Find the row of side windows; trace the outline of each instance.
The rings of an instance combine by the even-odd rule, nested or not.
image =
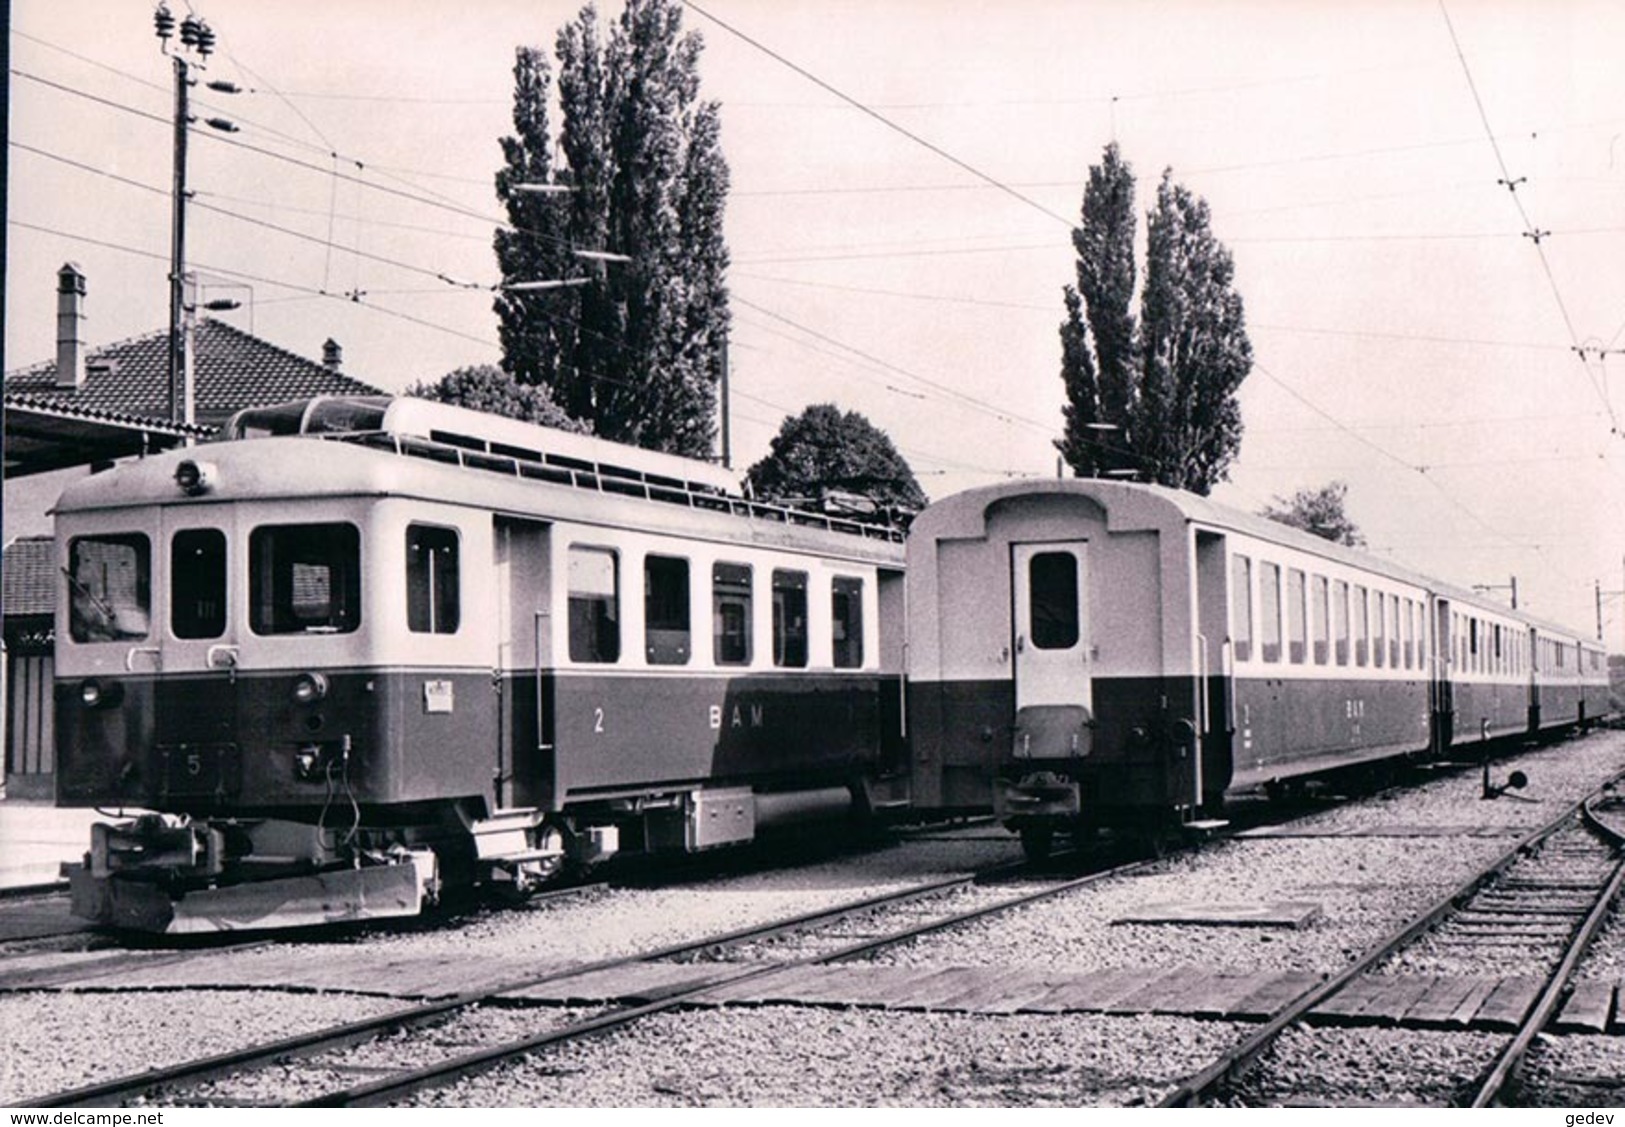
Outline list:
[[[1518,675],[1527,671],[1529,662],[1527,632],[1458,612],[1452,614],[1453,643],[1451,656],[1456,668],[1463,672],[1496,675]]]
[[[1235,660],[1277,663],[1420,669],[1426,665],[1425,605],[1421,601],[1373,590],[1364,586],[1237,554],[1232,557],[1231,588],[1231,637]]]
[[[611,549],[571,544],[568,554],[569,657],[577,663],[615,663],[621,661],[620,556]],[[649,553],[643,560],[646,661],[654,665],[687,665],[694,651],[689,559]],[[753,624],[756,574],[751,564],[720,561],[711,566],[712,662],[722,666],[749,666],[756,652]],[[775,667],[800,668],[809,665],[808,571],[773,568],[769,578],[771,605],[771,660]],[[837,576],[830,584],[832,664],[837,668],[861,668],[864,658],[863,579]]]
[[[361,623],[360,534],[355,526],[347,523],[258,526],[250,532],[248,544],[248,626],[254,634],[263,636],[304,633],[341,634],[355,631]],[[147,639],[151,630],[152,573],[150,540],[141,532],[74,537],[68,551],[69,636],[78,643]],[[226,533],[213,527],[177,530],[170,543],[169,581],[170,631],[176,639],[205,640],[224,636],[227,626],[228,559]],[[430,571],[427,619],[418,611],[422,595],[412,581],[408,615],[415,628],[456,631],[456,535],[451,532],[450,563]],[[412,539],[420,529],[408,531],[408,556],[415,552]]]

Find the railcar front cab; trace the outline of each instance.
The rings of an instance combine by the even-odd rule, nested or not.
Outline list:
[[[221,471],[188,458],[174,472],[175,504],[59,512],[58,535],[63,590],[57,621],[58,804],[155,812],[95,826],[86,863],[70,872],[76,915],[117,926],[183,932],[415,914],[440,891],[436,845],[467,832],[451,810],[423,820],[438,787],[425,788],[421,760],[392,753],[413,687],[382,658],[408,635],[446,623],[434,599],[457,584],[456,571],[435,570],[439,540],[399,514],[338,498],[288,504],[213,502],[208,496]],[[455,692],[458,654],[442,652],[433,691]],[[380,581],[391,564],[405,575],[406,614],[395,604],[404,583]],[[472,794],[487,780],[467,779]]]

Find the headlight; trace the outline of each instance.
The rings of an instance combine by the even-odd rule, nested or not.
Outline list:
[[[296,703],[309,704],[325,699],[328,691],[328,680],[323,674],[316,672],[301,673],[295,680],[293,687],[293,698]]]
[[[87,708],[93,709],[114,707],[122,700],[122,686],[117,682],[104,682],[94,679],[88,679],[81,684],[80,697],[82,704]]]
[[[214,464],[186,459],[177,466],[174,478],[178,487],[189,496],[196,496],[208,492],[214,485],[217,474]]]

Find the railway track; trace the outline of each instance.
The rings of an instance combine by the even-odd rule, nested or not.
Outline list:
[[[310,1090],[309,1076],[329,1078],[359,1071],[377,1077],[341,1088],[325,1084],[291,1102],[291,1106],[379,1106],[495,1067],[542,1047],[595,1035],[683,1005],[701,996],[805,968],[859,959],[881,948],[1083,887],[1100,880],[1159,863],[1147,858],[1069,878],[1041,878],[1043,887],[1000,895],[997,883],[1032,872],[1025,863],[1006,864],[647,952],[547,971],[448,999],[411,1006],[357,1022],[23,1101],[23,1106],[52,1107],[116,1106],[129,1103],[248,1105],[260,1103],[231,1093],[256,1071],[277,1067],[276,1087],[282,1092]],[[643,980],[641,1002],[600,1006],[579,1019],[558,1021],[558,1010],[524,1010],[533,1029],[418,1067],[353,1066],[333,1057],[354,1046],[428,1028],[444,1029],[484,1009],[508,1007],[531,990],[569,997],[576,984],[630,975]],[[793,934],[798,945],[820,945],[816,953],[765,962],[726,962],[728,952],[771,944]],[[878,919],[883,914],[902,913],[907,919],[878,928],[857,923],[858,938],[839,937],[857,921]],[[980,886],[982,901],[967,909],[956,909],[944,901]],[[442,1039],[456,1044],[465,1038],[456,1033]],[[837,936],[820,944],[819,932]]]
[[[1370,950],[1342,973],[1300,994],[1219,1059],[1165,1096],[1161,1107],[1330,1102],[1322,1078],[1291,1067],[1271,1068],[1270,1053],[1289,1029],[1296,1038],[1315,1038],[1377,1011],[1412,1027],[1459,1028],[1461,1015],[1498,1002],[1505,1015],[1503,1040],[1489,1063],[1450,1096],[1452,1105],[1478,1107],[1495,1105],[1513,1087],[1529,1047],[1570,995],[1574,970],[1612,910],[1625,882],[1625,821],[1609,784],[1524,838],[1443,899]],[[1446,982],[1404,970],[1445,952],[1457,963],[1472,961],[1488,969],[1512,959],[1520,968],[1532,960],[1544,966],[1539,978],[1508,978],[1493,987],[1471,981]]]

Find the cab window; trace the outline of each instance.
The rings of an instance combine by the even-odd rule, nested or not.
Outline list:
[[[857,578],[836,577],[832,581],[832,643],[833,665],[837,668],[860,668],[864,659],[862,600],[863,581]]]
[[[408,630],[417,633],[453,634],[458,631],[460,620],[459,541],[455,529],[413,524],[406,529],[407,608]]]
[[[301,525],[261,526],[250,534],[250,626],[257,635],[298,633],[349,633],[359,627],[361,593],[359,532],[353,525],[338,523]]]
[[[1029,629],[1033,645],[1040,649],[1069,649],[1077,644],[1080,632],[1077,558],[1071,552],[1044,552],[1033,555],[1029,562],[1030,609]]]
[[[226,623],[226,585],[227,581],[226,538],[221,530],[204,528],[178,531],[171,542],[170,583],[171,628],[177,639],[208,639],[223,636]]]
[[[125,534],[77,537],[71,541],[66,575],[70,593],[70,635],[76,643],[146,639],[150,630],[151,599],[150,580],[150,540],[142,533]]]

